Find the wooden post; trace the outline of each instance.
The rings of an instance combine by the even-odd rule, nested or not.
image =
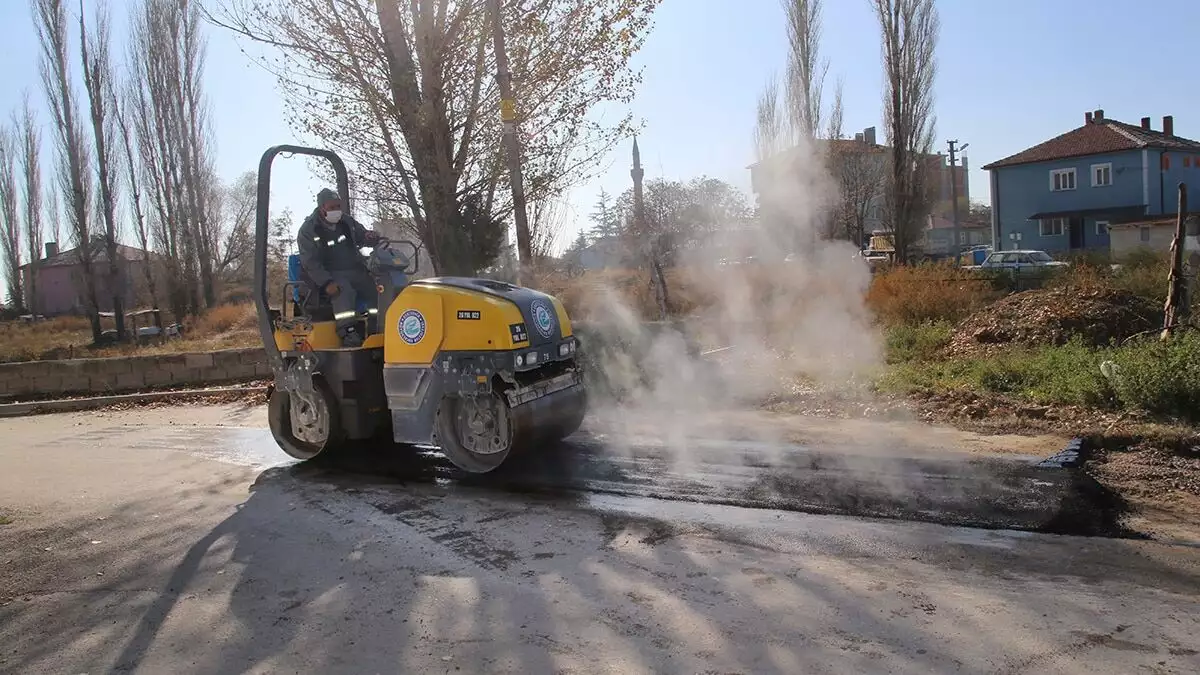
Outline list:
[[[1178,186],[1178,207],[1176,229],[1171,246],[1171,266],[1168,280],[1169,286],[1167,299],[1164,308],[1164,326],[1159,340],[1168,341],[1173,336],[1175,328],[1183,319],[1183,315],[1186,310],[1183,306],[1184,284],[1183,263],[1184,259],[1185,225],[1187,214],[1187,186],[1181,181]]]

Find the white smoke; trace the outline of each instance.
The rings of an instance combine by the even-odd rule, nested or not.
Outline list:
[[[768,397],[786,396],[800,385],[835,397],[869,397],[868,384],[883,362],[881,337],[864,302],[870,275],[854,244],[823,237],[836,186],[826,168],[823,155],[804,144],[789,152],[786,163],[756,176],[763,217],[751,226],[722,231],[700,250],[691,251],[676,264],[675,279],[692,294],[709,299],[695,314],[684,318],[683,333],[648,326],[614,289],[598,289],[587,300],[604,342],[621,344],[597,356],[604,378],[624,394],[617,403],[598,404],[589,427],[606,439],[615,453],[650,444],[685,462],[695,438],[712,436],[721,419],[736,410],[752,409]],[[780,441],[776,433],[765,427],[749,428],[727,429],[729,436],[758,441]],[[756,260],[716,266],[712,261],[747,255]],[[705,357],[701,352],[716,347],[728,348]]]

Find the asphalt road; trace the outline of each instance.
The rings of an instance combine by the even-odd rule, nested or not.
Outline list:
[[[436,456],[398,455],[370,466],[362,454],[311,466],[286,462],[261,429],[261,410],[182,408],[164,411],[49,416],[0,421],[0,512],[12,521],[0,527],[0,672],[341,673],[819,673],[823,672],[1184,673],[1200,671],[1200,549],[1143,541],[942,525],[908,519],[1044,529],[1079,490],[1067,474],[1034,473],[1021,458],[798,446],[747,440],[678,439],[666,448],[643,439],[591,434],[491,481],[463,478]],[[879,514],[883,520],[806,512]]]

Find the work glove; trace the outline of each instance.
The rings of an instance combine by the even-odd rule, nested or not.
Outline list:
[[[331,298],[336,297],[340,292],[340,287],[335,281],[331,281],[326,284],[324,288],[327,296]]]

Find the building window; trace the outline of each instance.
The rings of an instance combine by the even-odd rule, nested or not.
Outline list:
[[[1140,241],[1147,244],[1150,240],[1150,228],[1144,226],[1140,228]]]
[[[1111,163],[1106,163],[1102,164],[1095,164],[1091,166],[1092,180],[1092,187],[1110,186],[1112,183],[1112,167]]]
[[[1171,166],[1170,156],[1165,153],[1161,155],[1161,170],[1170,170]]]
[[[1062,236],[1066,228],[1066,218],[1054,218],[1050,219],[1044,219],[1040,220],[1040,235],[1043,237]]]
[[[1069,169],[1063,169],[1053,170],[1050,172],[1051,186],[1051,191],[1059,191],[1074,190],[1076,187],[1076,170],[1073,168]]]
[[[1095,221],[1095,231],[1097,235],[1105,235],[1108,233],[1109,221]]]
[[[1192,165],[1192,161],[1190,156],[1184,156],[1183,160],[1183,164],[1185,168],[1190,168]]]

